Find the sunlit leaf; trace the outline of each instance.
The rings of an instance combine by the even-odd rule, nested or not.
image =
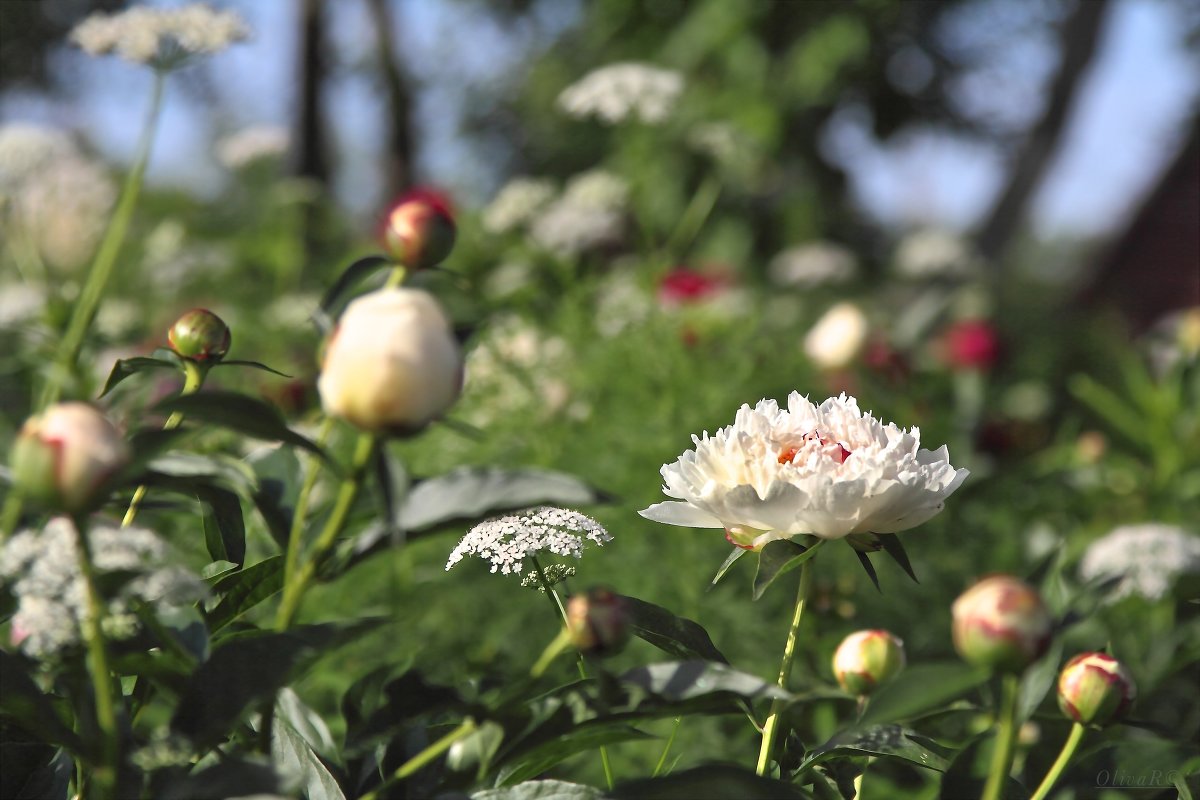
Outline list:
[[[693,768],[666,776],[632,781],[619,784],[604,796],[618,800],[696,800],[700,798],[736,798],[740,800],[807,800],[812,796],[798,786],[758,775],[747,769],[730,765],[713,764]]]
[[[654,695],[670,700],[684,700],[712,694],[725,693],[733,694],[746,699],[790,699],[792,695],[777,686],[748,673],[741,672],[724,664],[707,661],[682,661],[660,663],[634,668],[622,674],[619,679],[623,683],[636,686]]]
[[[171,351],[164,348],[159,348],[149,357],[137,357],[126,359],[118,359],[112,368],[99,397],[103,398],[128,377],[146,371],[156,371],[164,369],[175,369],[182,370],[182,363],[178,355]]]
[[[933,770],[942,771],[948,768],[950,751],[915,731],[896,725],[881,725],[863,729],[859,728],[839,734],[811,751],[800,767],[804,769],[837,756],[856,755],[871,755],[907,761]]]
[[[220,578],[212,587],[213,594],[221,598],[217,605],[206,616],[210,631],[214,633],[281,590],[283,585],[283,556],[274,556],[230,575]]]
[[[807,548],[789,539],[769,541],[759,552],[759,561],[753,584],[753,600],[760,599],[768,586],[783,575],[800,566],[814,556],[822,543],[820,539]]]

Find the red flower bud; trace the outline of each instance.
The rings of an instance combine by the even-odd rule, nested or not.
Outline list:
[[[1128,711],[1136,696],[1136,687],[1128,670],[1120,661],[1104,653],[1091,652],[1077,655],[1062,668],[1058,683],[1058,703],[1064,714],[1079,723],[1101,725],[1118,718]]]
[[[980,320],[965,320],[953,324],[944,332],[941,345],[943,359],[951,368],[986,370],[993,366],[999,356],[1000,350],[999,338],[995,329],[990,323]]]
[[[1038,592],[1019,579],[1005,575],[995,575],[982,580],[958,597],[952,607],[954,644],[960,655],[972,664],[1007,672],[1019,672],[1040,657],[1049,643],[1053,627],[1053,621]]]
[[[385,214],[381,234],[382,244],[387,253],[396,263],[413,270],[429,268],[441,263],[451,252],[456,238],[456,225],[448,202],[441,194],[427,189],[417,189],[403,196],[393,204]]]

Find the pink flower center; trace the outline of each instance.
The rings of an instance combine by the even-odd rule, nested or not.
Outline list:
[[[816,442],[835,461],[841,465],[853,453],[839,442],[816,431],[812,431],[802,436],[802,443],[798,446],[789,446],[782,449],[778,456],[778,463],[783,464],[792,463],[797,455],[804,450],[808,442]]]

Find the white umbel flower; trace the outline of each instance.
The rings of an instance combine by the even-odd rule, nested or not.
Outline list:
[[[482,225],[489,233],[500,234],[514,230],[526,224],[548,203],[552,200],[556,192],[553,182],[547,179],[524,177],[516,177],[505,184],[482,213]]]
[[[768,273],[773,282],[779,285],[809,289],[821,286],[845,283],[854,279],[857,273],[857,261],[853,252],[833,242],[817,241],[786,249],[775,256],[768,265]]]
[[[896,268],[901,275],[913,279],[926,279],[944,277],[966,277],[978,271],[978,257],[967,241],[949,232],[936,229],[922,229],[909,234],[900,242],[895,255]]]
[[[19,122],[0,126],[0,196],[12,192],[14,187],[41,170],[62,159],[79,155],[77,149],[69,136],[61,130],[30,123]]]
[[[281,158],[287,154],[291,138],[285,127],[271,125],[256,125],[238,131],[220,140],[217,145],[216,154],[218,161],[229,170],[240,170],[259,162]]]
[[[934,452],[920,448],[919,429],[905,430],[861,412],[855,399],[844,394],[815,405],[795,391],[789,395],[786,411],[773,400],[762,400],[753,408],[744,404],[738,411],[733,425],[692,438],[696,446],[662,468],[663,492],[675,501],[657,503],[639,513],[650,520],[687,527],[725,528],[729,539],[740,546],[758,548],[769,541],[808,533],[824,539],[838,539],[853,533],[892,533],[918,526],[942,510],[944,500],[962,484],[969,471],[951,466],[945,445]]]
[[[680,73],[640,63],[628,62],[613,64],[594,70],[564,90],[558,97],[558,105],[568,115],[577,119],[594,117],[607,124],[615,124],[634,118],[651,125],[661,124],[669,118],[684,87],[684,80]]]
[[[540,507],[486,521],[477,525],[468,532],[451,553],[446,565],[447,571],[469,554],[491,561],[491,573],[522,573],[525,560],[543,551],[564,557],[581,558],[584,547],[590,542],[601,547],[613,537],[595,520],[577,511],[552,507]]]
[[[1114,601],[1135,594],[1150,600],[1159,600],[1165,596],[1180,576],[1188,574],[1200,574],[1200,536],[1176,526],[1158,523],[1119,526],[1087,547],[1079,566],[1079,574],[1084,580],[1121,579],[1108,596]]]
[[[593,169],[574,176],[567,184],[561,197],[548,204],[532,222],[529,234],[533,242],[544,249],[564,257],[570,257],[602,245],[619,241],[624,229],[624,211],[628,201],[629,187],[625,180],[605,170]]]
[[[217,11],[202,4],[193,4],[178,8],[166,9],[136,6],[115,14],[93,13],[71,31],[69,39],[90,55],[115,54],[128,61],[152,66],[159,69],[170,69],[195,56],[219,53],[232,44],[248,37],[249,29],[241,17],[232,11]]]

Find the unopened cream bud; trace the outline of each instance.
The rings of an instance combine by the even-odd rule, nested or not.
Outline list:
[[[52,406],[40,415],[27,419],[15,440],[11,455],[11,466],[16,484],[26,496],[56,509],[74,513],[87,511],[101,498],[97,495],[111,476],[128,463],[130,456],[127,444],[102,412],[85,403],[69,402]]]
[[[906,661],[903,642],[889,631],[876,629],[859,631],[851,634],[842,641],[834,655],[833,670],[838,683],[847,693],[859,696],[869,695],[880,686],[893,678],[904,668]]]
[[[434,297],[423,290],[395,288],[373,292],[356,299],[346,309],[326,347],[318,388],[325,411],[367,431],[409,431],[418,429],[444,414],[458,397],[462,384],[462,356],[449,321]]]
[[[385,215],[381,235],[383,245],[387,253],[396,263],[413,270],[429,268],[441,263],[452,250],[456,236],[456,227],[448,202],[437,193],[429,190],[419,189],[406,194],[393,204]]]
[[[227,353],[231,344],[231,333],[225,322],[215,314],[203,308],[197,308],[183,314],[174,324],[168,333],[168,339],[172,349],[179,355],[200,362],[219,362]]]
[[[627,604],[621,596],[606,588],[593,588],[583,594],[573,596],[567,606],[567,628],[573,645],[581,652],[598,655],[609,655],[622,649],[630,636]]]
[[[1100,726],[1119,718],[1127,712],[1136,697],[1136,686],[1127,668],[1118,660],[1102,652],[1091,652],[1078,655],[1069,661],[1061,670],[1058,683],[1058,704],[1065,715],[1082,724],[1092,724]]]
[[[954,645],[960,654],[968,663],[1005,672],[1019,672],[1042,655],[1049,643],[1053,628],[1053,620],[1037,590],[1017,578],[1005,575],[996,575],[983,579],[958,597],[952,607]]]

